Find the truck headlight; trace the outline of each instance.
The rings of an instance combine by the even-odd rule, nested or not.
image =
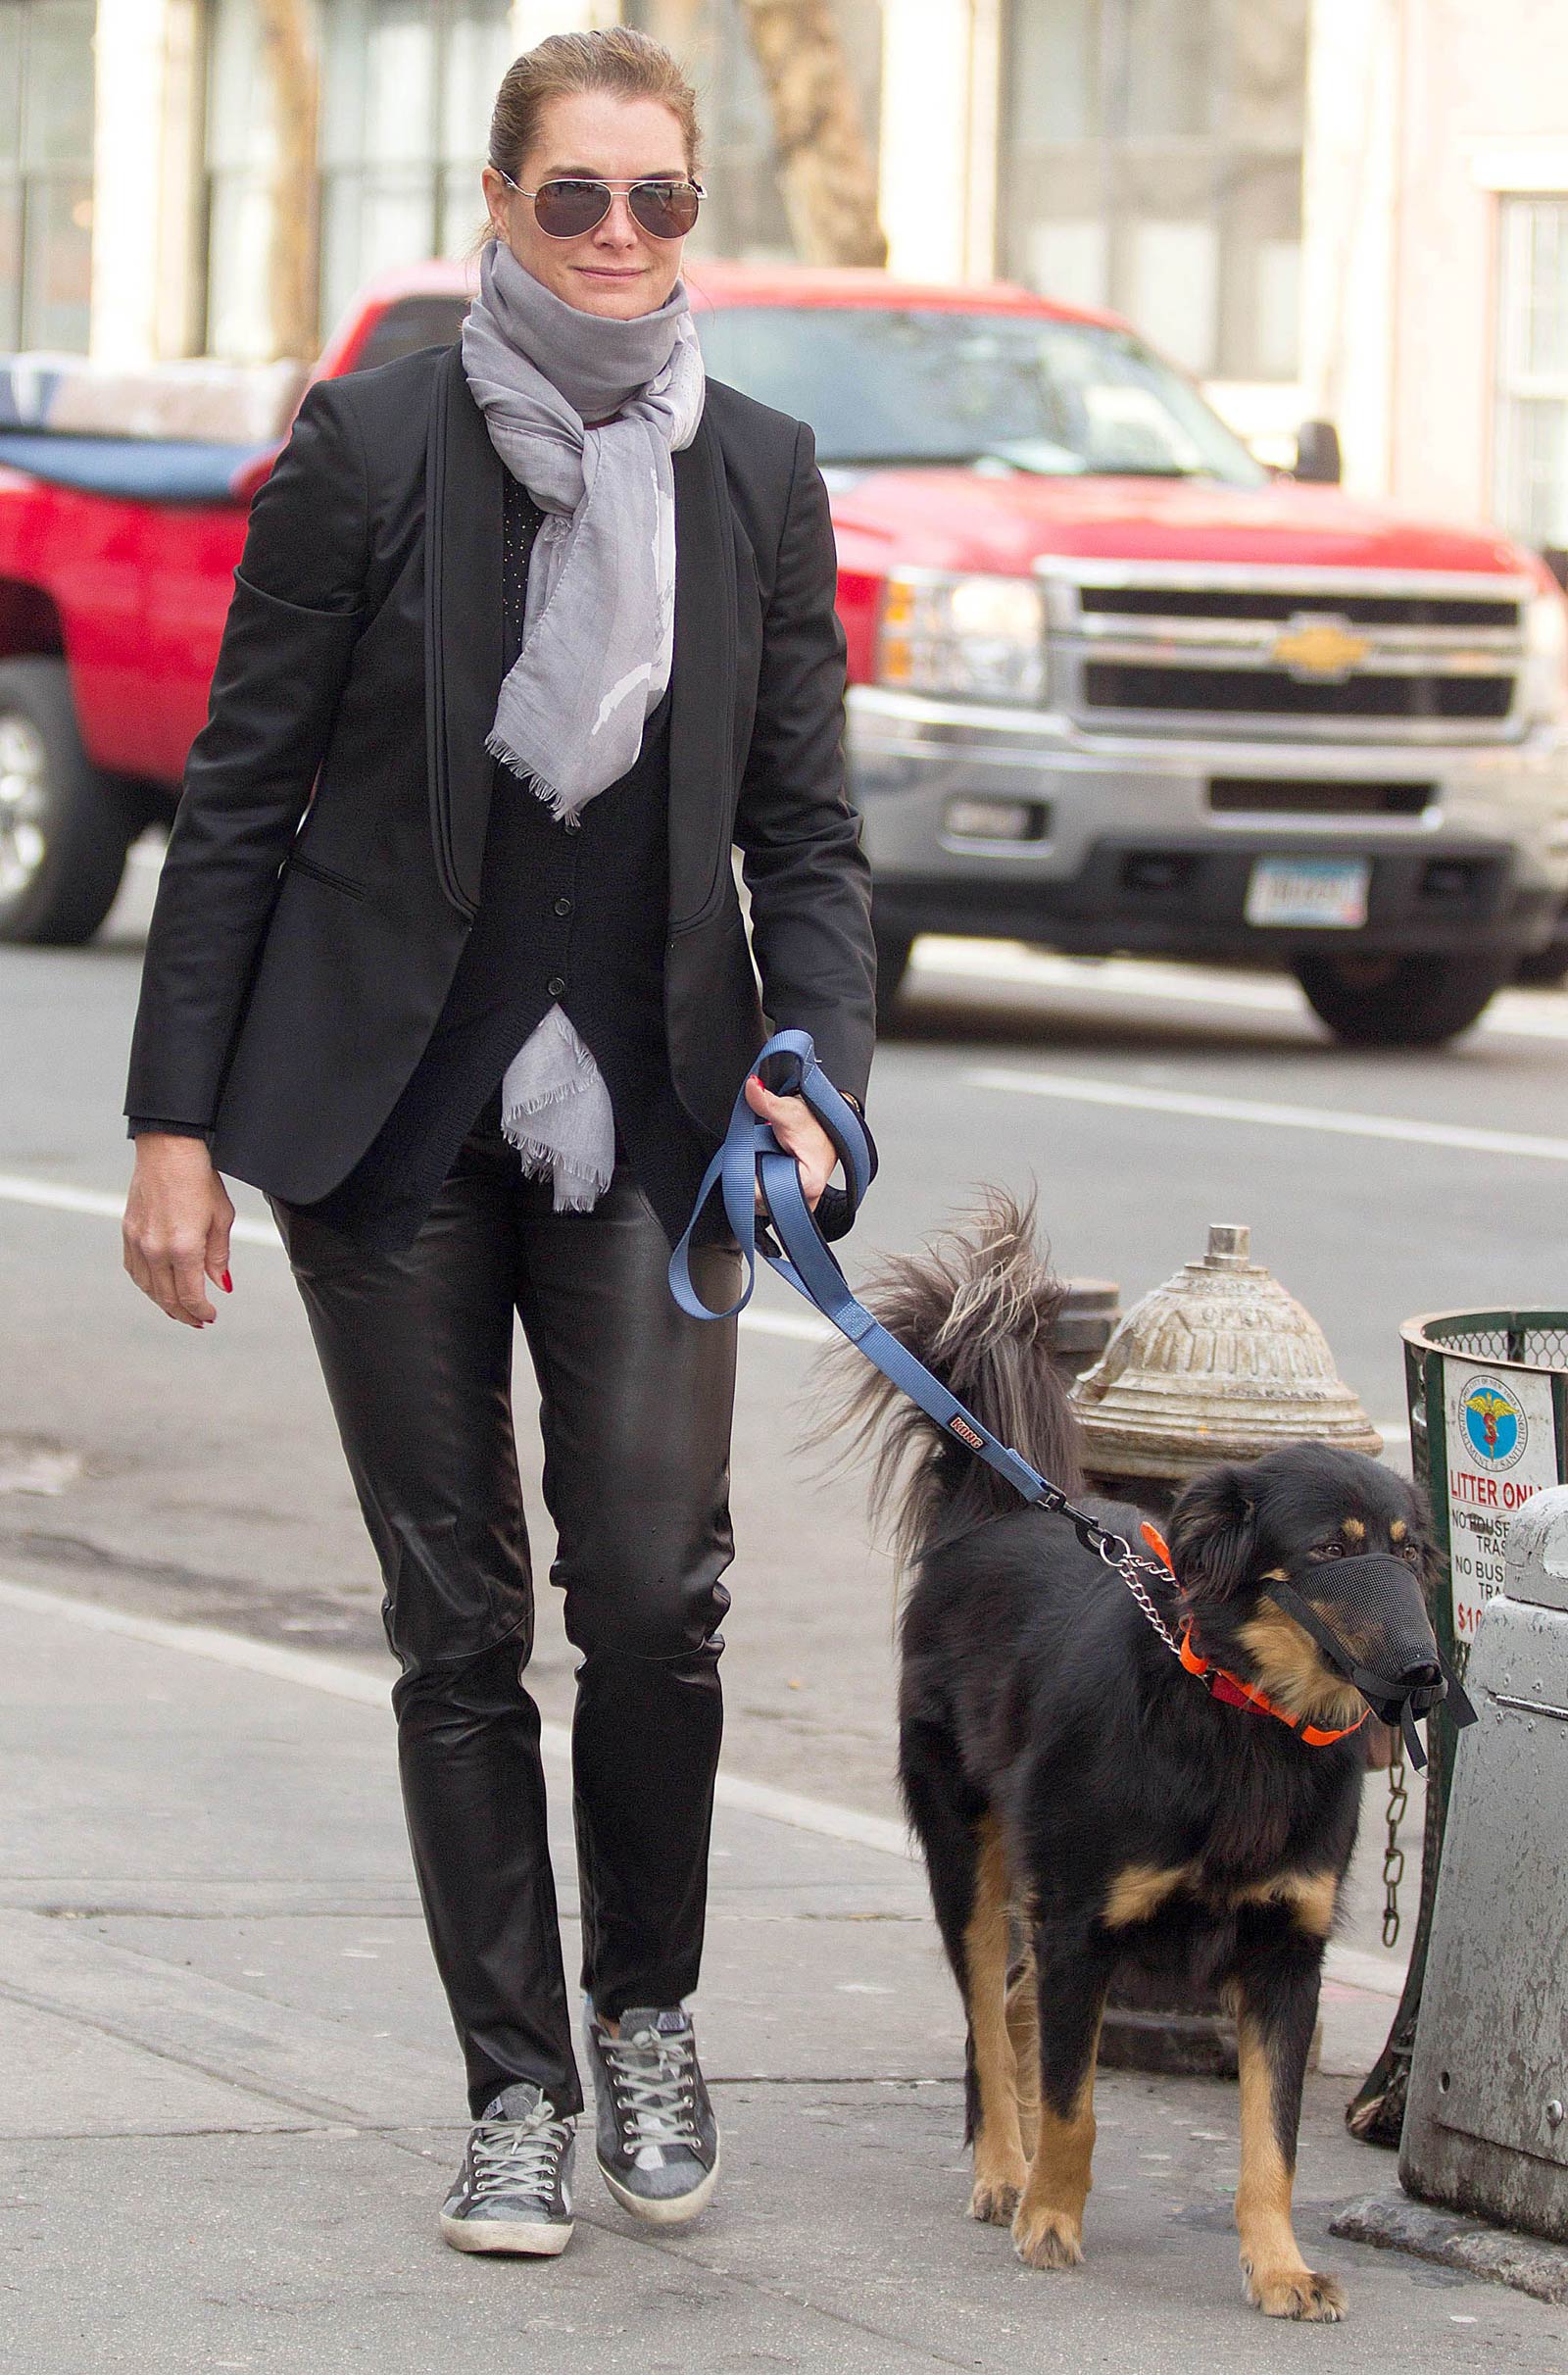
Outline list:
[[[893,571],[886,580],[878,631],[877,677],[881,683],[921,693],[1038,705],[1046,693],[1045,607],[1041,589],[1027,578]]]
[[[1533,721],[1558,721],[1568,718],[1568,600],[1556,592],[1542,591],[1527,604],[1523,706],[1526,717]]]

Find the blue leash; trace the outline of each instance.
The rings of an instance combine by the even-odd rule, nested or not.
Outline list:
[[[998,1439],[935,1376],[856,1299],[827,1241],[846,1234],[877,1170],[875,1145],[862,1120],[826,1077],[808,1032],[786,1029],[769,1038],[754,1068],[775,1094],[799,1094],[837,1147],[848,1187],[825,1189],[814,1213],[805,1200],[796,1159],[781,1148],[769,1124],[752,1112],[743,1089],[737,1096],[725,1140],[706,1172],[689,1224],[669,1262],[669,1287],[680,1309],[701,1319],[728,1318],[743,1310],[753,1294],[758,1255],[942,1428],[1004,1478],[1025,1502],[1070,1517],[1083,1544],[1113,1565],[1136,1557],[1122,1537],[1106,1533],[1016,1453]],[[745,1263],[746,1283],[737,1302],[720,1312],[706,1306],[692,1283],[689,1258],[692,1236],[716,1190]],[[759,1180],[766,1205],[768,1233],[759,1234],[756,1190]],[[778,1077],[767,1079],[762,1067],[775,1064]]]
[[[757,1254],[941,1428],[1005,1479],[1025,1504],[1067,1518],[1082,1545],[1117,1572],[1167,1648],[1187,1666],[1183,1649],[1141,1577],[1147,1574],[1167,1596],[1177,1583],[1168,1563],[1136,1553],[1125,1538],[1104,1528],[997,1437],[856,1299],[827,1241],[846,1234],[877,1170],[876,1148],[862,1120],[825,1076],[808,1032],[787,1029],[774,1035],[762,1049],[755,1069],[777,1061],[782,1076],[763,1083],[777,1094],[799,1094],[834,1142],[848,1185],[825,1190],[813,1214],[802,1191],[798,1163],[739,1092],[723,1145],[708,1166],[689,1224],[669,1261],[669,1288],[681,1309],[699,1319],[730,1318],[746,1308],[755,1287]],[[721,1312],[707,1307],[692,1285],[689,1258],[692,1236],[716,1189],[746,1265],[746,1284],[737,1302]],[[1348,1653],[1329,1635],[1300,1597],[1281,1587],[1278,1593],[1349,1679],[1357,1680]],[[1458,1727],[1476,1720],[1470,1701],[1439,1653],[1451,1717]],[[1400,1716],[1408,1751],[1418,1768],[1425,1762],[1407,1695]],[[772,1236],[759,1234],[756,1192],[760,1181]],[[1434,1706],[1443,1692],[1425,1694]]]

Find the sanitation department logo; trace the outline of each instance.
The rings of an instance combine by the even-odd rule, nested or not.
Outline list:
[[[1514,1392],[1498,1378],[1481,1375],[1470,1385],[1461,1405],[1462,1422],[1468,1450],[1481,1466],[1492,1472],[1501,1472],[1513,1466],[1526,1452],[1529,1430],[1527,1415]]]

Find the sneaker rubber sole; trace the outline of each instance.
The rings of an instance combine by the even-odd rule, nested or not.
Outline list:
[[[573,2232],[573,2221],[514,2221],[463,2219],[441,2212],[440,2225],[444,2241],[457,2250],[472,2252],[539,2256],[557,2256],[564,2251]]]
[[[636,2195],[623,2185],[601,2160],[598,2164],[608,2190],[615,2202],[632,2215],[648,2223],[662,2225],[677,2225],[696,2217],[708,2204],[715,2188],[720,2168],[720,2152],[715,2148],[714,2161],[711,2167],[693,2189],[679,2197],[661,2199]]]

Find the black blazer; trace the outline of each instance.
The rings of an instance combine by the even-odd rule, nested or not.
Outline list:
[[[313,1202],[344,1177],[388,1114],[435,1023],[476,908],[495,759],[484,749],[502,675],[502,472],[455,343],[310,387],[270,475],[255,495],[203,726],[191,745],[149,934],[124,1112],[208,1129],[215,1165],[292,1202]],[[696,438],[675,455],[676,588],[670,724],[669,897],[663,994],[671,1074],[683,1108],[715,1140],[771,1022],[810,1030],[830,1078],[863,1100],[873,1041],[874,970],[868,869],[842,778],[845,638],[835,613],[835,543],[810,428],[711,379]],[[754,966],[730,861],[736,844],[751,897]]]

